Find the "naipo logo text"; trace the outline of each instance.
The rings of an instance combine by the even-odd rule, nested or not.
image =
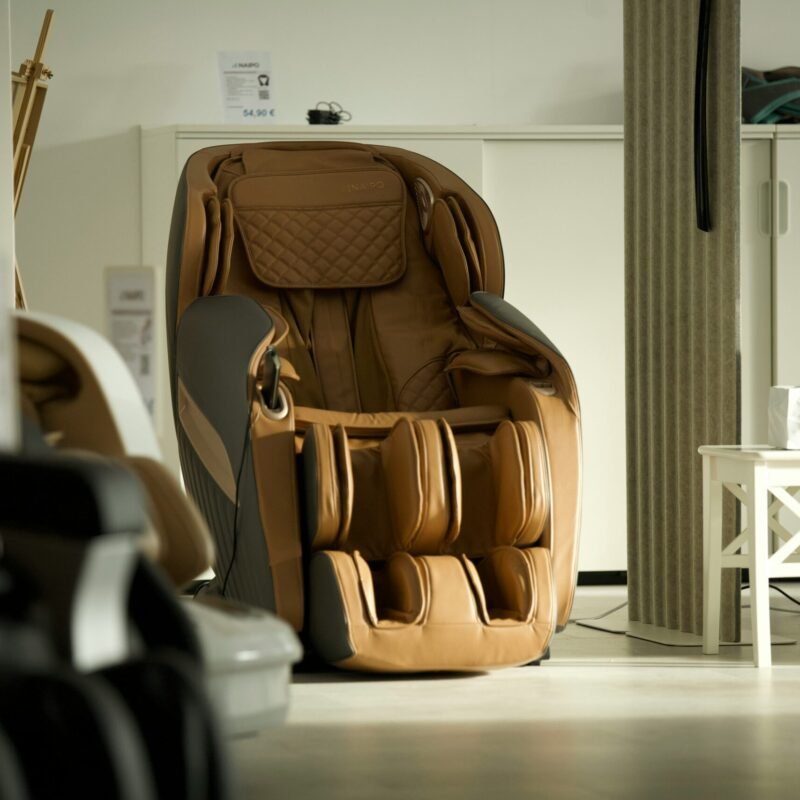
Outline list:
[[[375,190],[383,189],[385,186],[384,181],[380,180],[374,181],[356,182],[345,184],[345,191],[352,192]]]

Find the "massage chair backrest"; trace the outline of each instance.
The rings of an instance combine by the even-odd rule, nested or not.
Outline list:
[[[20,396],[23,415],[53,448],[92,457],[110,458],[122,463],[136,474],[145,491],[150,525],[141,542],[147,555],[161,566],[176,586],[181,586],[205,571],[213,563],[214,553],[206,523],[173,475],[163,466],[151,422],[138,388],[117,351],[102,337],[82,325],[50,315],[24,311],[16,313]]]
[[[168,339],[173,377],[175,336],[181,314],[198,297],[220,294],[247,295],[268,308],[275,318],[280,349],[302,379],[288,381],[297,405],[348,411],[434,410],[458,405],[443,372],[444,359],[454,352],[476,346],[458,319],[457,308],[466,304],[470,292],[483,289],[502,295],[504,278],[502,252],[494,219],[482,199],[459,177],[426,157],[396,148],[342,143],[304,142],[208,148],[190,157],[179,183],[170,242],[167,283]],[[352,367],[336,355],[349,347],[352,334]],[[319,351],[313,365],[306,347],[311,338]]]

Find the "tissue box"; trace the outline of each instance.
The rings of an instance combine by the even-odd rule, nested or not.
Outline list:
[[[770,445],[781,449],[800,450],[800,386],[775,386],[770,388],[768,414],[768,436]]]

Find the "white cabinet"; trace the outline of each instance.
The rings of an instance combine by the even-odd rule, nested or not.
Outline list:
[[[404,147],[427,155],[456,171],[485,197],[499,224],[506,260],[506,296],[544,330],[572,363],[580,393],[584,424],[583,518],[579,566],[580,571],[626,570],[624,306],[624,192],[622,128],[617,126],[534,127],[522,129],[341,127],[334,130],[305,127],[231,128],[190,126],[142,132],[142,249],[144,262],[163,271],[172,204],[178,176],[187,157],[202,147],[241,141],[339,138]],[[742,150],[742,357],[743,441],[763,440],[766,416],[764,405],[770,379],[771,239],[769,230],[763,231],[765,213],[762,184],[770,178],[772,129],[761,128],[746,132]],[[177,470],[177,454],[172,426],[165,357],[158,400],[157,425],[167,460]],[[163,328],[160,351],[166,353]]]
[[[740,345],[741,393],[741,443],[764,443],[767,439],[767,410],[768,390],[772,382],[772,334],[770,321],[772,314],[772,238],[769,223],[770,198],[769,193],[773,143],[772,137],[749,125],[742,142],[741,156],[740,257]]]
[[[774,384],[779,385],[800,385],[800,215],[800,130],[780,126],[775,138],[771,187],[773,213],[771,219],[773,242],[774,317],[773,322],[774,349],[773,356]]]
[[[506,296],[555,341],[573,368],[579,391],[582,411],[584,475],[582,528],[579,565],[580,570],[626,570],[626,497],[625,410],[623,170],[623,145],[621,137],[614,139],[511,141],[487,141],[484,153],[484,196],[495,215],[501,232],[507,268]]]

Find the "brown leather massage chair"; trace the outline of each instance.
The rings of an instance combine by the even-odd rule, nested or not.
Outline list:
[[[397,148],[336,142],[237,144],[200,150],[188,160],[177,189],[168,254],[167,319],[174,410],[184,479],[211,526],[217,550],[215,591],[275,611],[291,623],[323,659],[342,668],[383,671],[477,670],[526,663],[542,658],[555,631],[567,623],[575,587],[581,475],[579,403],[571,369],[558,349],[534,324],[503,300],[504,260],[495,221],[482,199],[452,172],[426,157]]]

